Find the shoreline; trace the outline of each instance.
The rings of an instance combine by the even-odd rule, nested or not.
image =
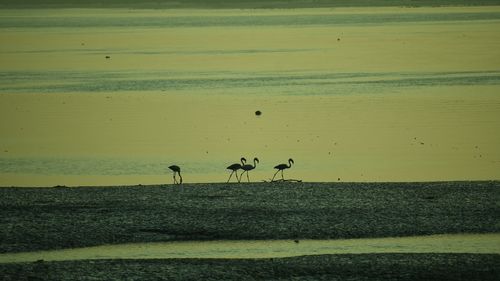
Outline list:
[[[246,183],[248,182],[243,182],[239,183],[235,182],[204,182],[184,183],[181,185],[170,183],[147,184],[113,185],[66,185],[44,186],[0,186],[0,190],[3,189],[48,189],[52,188],[57,189],[95,188],[156,188],[179,187],[193,187],[209,185],[213,186],[222,185],[234,186],[257,185],[276,185],[280,184],[293,185],[304,185],[302,184],[311,185],[382,185],[386,184],[393,185],[401,184],[405,185],[410,184],[444,184],[475,183],[489,183],[500,184],[500,179],[493,179],[489,180],[443,180],[421,181],[333,181],[329,182],[321,181],[316,182],[312,181],[290,182],[285,182],[277,181],[273,182],[263,181]]]
[[[74,3],[68,4],[64,2],[56,3],[58,1],[43,1],[29,0],[22,3],[4,3],[0,5],[0,9],[23,9],[56,8],[117,8],[140,9],[285,9],[308,8],[370,7],[450,7],[463,6],[467,7],[482,6],[492,6],[499,5],[500,1],[494,0],[488,0],[479,2],[472,2],[464,0],[460,1],[450,1],[444,0],[420,2],[419,3],[409,0],[401,0],[397,2],[382,0],[369,1],[363,0],[347,1],[349,0],[342,1],[322,0],[313,2],[301,0],[281,1],[234,1],[230,3],[222,1],[185,1],[181,2],[168,0],[158,1],[144,1],[140,4],[131,2],[127,3],[118,0],[103,2],[99,0],[86,1],[83,3]]]

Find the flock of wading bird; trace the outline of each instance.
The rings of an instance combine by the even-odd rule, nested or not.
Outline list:
[[[234,174],[239,184],[245,172],[247,176],[247,181],[250,182],[249,175],[249,171],[254,170],[259,162],[259,159],[255,157],[253,160],[253,165],[249,164],[246,164],[246,160],[243,156],[240,160],[241,164],[237,163],[231,165],[226,168],[229,170],[231,170],[231,172],[227,182],[228,184]],[[277,170],[272,177],[271,182],[273,182],[277,174],[281,171],[281,181],[285,181],[283,173],[284,170],[290,168],[294,162],[291,158],[288,160],[288,164],[279,164],[273,168]],[[182,184],[181,168],[176,165],[172,165],[167,168],[173,171],[173,176],[174,184]],[[244,170],[241,173],[238,179],[238,170]],[[177,180],[176,175],[180,176],[179,177],[179,181]]]

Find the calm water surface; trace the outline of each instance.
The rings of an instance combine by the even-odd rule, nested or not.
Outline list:
[[[182,166],[186,182],[224,182],[230,174],[224,168],[244,157],[258,157],[262,161],[250,175],[253,181],[270,179],[274,166],[292,157],[297,165],[285,173],[287,177],[309,181],[408,181],[500,179],[500,7],[420,8],[250,10],[18,10],[0,11],[0,186],[87,185],[171,183],[171,176],[167,166],[173,163]],[[254,113],[257,109],[263,112],[258,118]]]
[[[500,234],[452,234],[448,235],[441,235],[406,237],[362,239],[330,240],[301,240],[297,243],[291,240],[200,241],[132,244],[102,246],[51,251],[47,251],[7,254],[0,254],[0,263],[17,262],[28,262],[40,260],[51,261],[91,259],[149,259],[174,258],[272,258],[308,255],[333,254],[393,253],[451,253],[500,254]]]

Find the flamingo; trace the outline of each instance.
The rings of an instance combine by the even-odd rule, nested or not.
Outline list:
[[[229,178],[227,182],[229,183],[230,180],[233,174],[234,172],[236,176],[237,181],[238,180],[238,184],[239,183],[241,179],[238,179],[238,178],[237,174],[237,170],[241,169],[244,164],[245,166],[246,159],[242,157],[240,160],[242,164],[236,163],[231,165],[226,168],[232,171]]]
[[[281,170],[282,180],[284,180],[283,171],[285,169],[287,169],[291,167],[294,162],[293,159],[290,158],[288,161],[289,164],[288,165],[284,164],[280,164],[274,167],[275,169],[279,169],[278,170],[274,175],[271,181],[273,181],[276,175]]]
[[[254,164],[253,166],[249,164],[243,165],[242,168],[244,170],[241,174],[240,177],[240,181],[245,171],[247,174],[247,178],[248,182],[250,182],[249,180],[248,171],[255,169],[256,165],[256,163],[259,163],[259,159],[255,157],[253,160]]]
[[[172,165],[168,167],[169,169],[173,171],[173,174],[174,184],[178,184],[176,183],[182,184],[182,180],[181,171],[180,167],[176,165]],[[180,179],[179,183],[178,181],[177,183],[176,176],[176,172],[179,175]]]

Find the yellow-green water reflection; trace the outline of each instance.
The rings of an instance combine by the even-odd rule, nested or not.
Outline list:
[[[268,179],[274,174],[272,167],[292,157],[297,165],[285,173],[292,178],[313,181],[406,181],[499,179],[500,175],[500,33],[499,7],[473,8],[361,9],[232,10],[228,11],[170,10],[165,11],[83,10],[0,11],[0,80],[0,185],[84,185],[169,183],[168,164],[175,163],[183,168],[185,182],[225,181],[228,175],[225,167],[242,157],[259,157],[261,164],[250,175],[253,181]],[[111,159],[128,167],[141,167],[130,172],[97,165],[101,159]],[[379,15],[408,18],[401,22],[384,22]],[[285,21],[286,17],[301,19],[301,26]],[[58,24],[61,19],[70,19],[67,26]],[[256,110],[264,112],[259,118],[253,114]],[[117,25],[128,20],[134,25]],[[340,22],[331,21],[336,17],[345,19]],[[456,15],[473,14],[471,18]]]
[[[140,259],[181,258],[270,258],[289,257],[307,255],[336,254],[394,253],[453,253],[500,254],[500,234],[451,234],[449,235],[441,235],[406,237],[335,240],[298,240],[298,244],[292,240],[198,241],[154,243],[144,243],[102,246],[52,251],[48,251],[8,254],[0,254],[0,263],[21,262],[27,262],[40,260],[51,261],[90,259]]]

